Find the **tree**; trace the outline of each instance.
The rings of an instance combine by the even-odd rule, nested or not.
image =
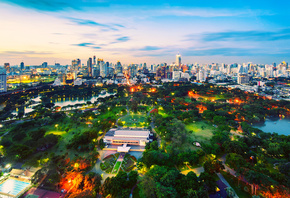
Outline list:
[[[212,174],[216,172],[220,172],[221,170],[225,169],[225,168],[222,162],[218,160],[212,160],[210,159],[206,161],[203,165],[204,170],[209,173]]]
[[[246,164],[246,162],[242,156],[238,154],[234,153],[229,153],[228,155],[227,153],[226,160],[226,164],[227,164],[231,167],[235,169],[237,169],[239,167],[245,166]]]

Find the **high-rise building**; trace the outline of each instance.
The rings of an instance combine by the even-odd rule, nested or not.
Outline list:
[[[6,92],[7,90],[7,86],[6,79],[7,81],[6,72],[5,70],[1,70],[3,71],[0,71],[0,92]]]
[[[20,69],[23,70],[24,70],[24,66],[25,68],[24,63],[25,62],[21,62],[20,65]]]
[[[93,56],[93,65],[96,65],[96,56]]]
[[[181,65],[181,56],[182,55],[178,54],[176,56],[176,63],[175,63],[179,68]]]
[[[245,84],[249,83],[249,78],[248,74],[238,74],[237,83],[240,84]]]
[[[79,59],[74,59],[76,60],[72,60],[72,69],[75,70],[75,71],[80,69],[81,67],[81,60]]]
[[[41,66],[46,68],[48,65],[48,63],[47,62],[43,62],[42,64],[43,65]]]
[[[92,58],[89,58],[87,62],[87,66],[88,74],[89,77],[92,77]]]
[[[124,72],[122,70],[122,66],[119,60],[116,65],[116,74]]]
[[[10,64],[8,63],[4,63],[4,67],[7,73],[11,72],[10,71]]]

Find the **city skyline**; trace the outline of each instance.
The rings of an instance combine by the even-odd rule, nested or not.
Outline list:
[[[171,63],[175,61],[175,56],[179,52],[182,57],[182,64],[195,63],[206,64],[216,62],[220,63],[251,62],[259,64],[270,64],[274,62],[279,63],[283,61],[289,62],[290,26],[288,8],[290,3],[282,0],[279,5],[270,1],[237,1],[233,2],[224,0],[220,2],[209,1],[197,2],[185,1],[181,3],[173,1],[139,1],[131,4],[126,1],[85,1],[77,0],[69,2],[61,0],[32,2],[24,0],[1,0],[0,5],[0,25],[5,28],[0,32],[0,66],[7,62],[11,65],[19,65],[23,60],[26,65],[36,65],[46,61],[50,65],[56,62],[65,65],[70,65],[73,59],[80,58],[83,64],[89,57],[95,56],[114,63],[119,60],[122,64],[139,63],[157,64],[163,62]]]

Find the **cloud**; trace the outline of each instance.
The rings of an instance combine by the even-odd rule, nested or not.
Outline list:
[[[78,25],[90,26],[101,27],[116,31],[119,29],[117,28],[124,28],[124,26],[120,24],[107,24],[99,23],[93,20],[88,19],[74,18],[70,17],[66,17],[66,19],[68,19],[72,22]]]
[[[271,56],[273,55],[277,56],[284,55],[289,55],[289,52],[285,51],[266,51],[263,49],[255,48],[255,49],[235,48],[211,48],[209,49],[188,49],[183,51],[182,54],[184,56],[263,56],[267,55]]]
[[[81,43],[77,44],[72,44],[75,46],[85,47],[89,47],[95,44],[93,43]]]
[[[151,51],[158,50],[162,49],[162,48],[155,46],[146,46],[142,48],[139,50],[144,51]]]
[[[0,52],[0,54],[16,55],[24,55],[35,54],[39,54],[41,55],[44,54],[42,55],[47,54],[54,54],[51,52],[45,52],[29,51],[3,51],[5,52]]]
[[[123,42],[129,41],[131,39],[127,36],[122,36],[124,37],[120,37],[116,39],[116,41]]]
[[[272,41],[285,40],[289,40],[290,38],[290,28],[286,29],[284,29],[276,31],[258,31],[254,30],[250,31],[229,31],[225,32],[207,33],[201,35],[202,40],[206,42],[215,41],[266,41]],[[188,40],[195,40],[197,35],[188,35]]]
[[[82,43],[76,44],[72,44],[73,46],[84,47],[88,47],[94,49],[100,49],[102,48],[98,46],[94,43],[89,42],[86,42]]]
[[[69,1],[65,0],[2,0],[10,4],[14,4],[18,5],[22,7],[30,8],[43,11],[49,11],[54,12],[62,10],[69,8],[75,9],[79,9],[77,5],[78,1],[80,4],[81,0],[73,0]]]

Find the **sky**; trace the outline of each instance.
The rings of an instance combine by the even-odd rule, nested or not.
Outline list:
[[[170,64],[174,62],[176,54],[181,54],[183,64],[198,63],[202,64],[215,63],[242,63],[251,62],[259,64],[270,64],[274,62],[279,63],[283,61],[290,62],[290,0],[284,0],[234,0],[177,0],[140,0],[136,1],[130,0],[6,0],[0,0],[0,66],[7,62],[11,65],[19,65],[22,61],[27,65],[38,65],[45,61],[51,65],[56,62],[63,65],[70,64],[73,59],[80,58],[85,65],[88,58],[95,56],[114,63],[119,61],[123,64],[139,63],[156,64],[164,62]]]

